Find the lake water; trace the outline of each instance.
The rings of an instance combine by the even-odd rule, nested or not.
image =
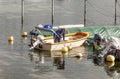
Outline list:
[[[93,63],[93,60],[88,56],[92,54],[92,52],[88,51],[82,47],[75,49],[70,52],[74,53],[88,53],[88,55],[85,55],[81,60],[70,56],[69,55],[65,57],[65,68],[63,69],[57,69],[57,66],[53,66],[53,57],[51,57],[51,53],[50,52],[42,51],[29,51],[28,42],[29,44],[29,35],[27,39],[23,39],[21,36],[21,0],[0,0],[0,35],[0,79],[53,79],[83,79],[118,79],[120,76],[119,71],[116,72],[119,73],[115,76],[110,77],[110,73],[112,74],[112,72],[107,72],[106,65],[102,66],[99,66]],[[24,25],[23,31],[25,31],[29,33],[36,25],[41,24],[43,25],[52,23],[51,22],[51,0],[24,0],[24,22],[23,27]],[[54,0],[55,4],[54,25],[75,24],[83,24],[84,18],[83,19],[84,7],[84,0]],[[98,3],[98,0],[87,0],[87,26],[107,26],[105,25],[113,26],[114,24],[114,0],[100,0]],[[11,45],[8,44],[8,37],[11,35],[15,36],[14,37],[14,43]],[[119,25],[119,10],[117,10],[117,25]],[[118,0],[117,8],[119,8],[119,2]],[[59,54],[61,52],[52,52],[52,54],[54,53],[58,53]]]

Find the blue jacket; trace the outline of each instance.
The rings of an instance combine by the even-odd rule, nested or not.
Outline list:
[[[63,37],[63,41],[65,38],[65,32],[63,33],[62,34],[63,30],[64,29],[60,28],[55,31],[57,35],[55,35],[59,38]]]

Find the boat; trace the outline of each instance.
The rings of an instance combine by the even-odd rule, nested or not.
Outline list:
[[[108,38],[104,39],[102,38],[100,34],[95,34],[92,43],[91,41],[92,48],[93,46],[93,51],[94,53],[93,58],[95,61],[95,62],[99,61],[100,63],[100,61],[105,62],[103,61],[107,62],[105,61],[109,62],[113,62],[117,60],[118,61],[120,61],[120,38],[113,36],[109,36]]]
[[[104,46],[101,42],[99,46],[98,44],[98,49],[99,47],[98,51],[100,51],[100,54],[99,52],[98,57],[102,57],[100,58],[105,57],[106,59],[108,55],[113,55],[116,60],[120,60],[120,38],[115,37],[111,36],[107,39],[106,40]],[[102,50],[99,49],[102,48]]]
[[[53,35],[51,35],[45,36],[44,41],[45,41],[43,45],[42,43],[42,48],[39,44],[34,47],[34,49],[38,49],[42,50],[51,51],[61,50],[63,47],[67,46],[71,46],[72,48],[81,46],[89,36],[89,33],[87,32],[76,32],[72,33],[69,33],[65,35],[65,40],[62,40],[64,41],[54,43],[54,40]],[[42,27],[38,27],[36,28],[40,30],[43,31],[41,32],[46,31],[50,33],[54,33],[56,32],[52,29],[47,29]],[[30,32],[31,35],[34,35],[32,36],[31,37],[32,41],[31,39],[31,44],[35,43],[33,42],[33,38],[35,38],[36,33],[39,33],[37,32],[32,33],[34,32]]]

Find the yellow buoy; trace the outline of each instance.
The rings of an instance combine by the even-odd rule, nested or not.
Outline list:
[[[14,37],[13,36],[9,36],[8,39],[8,41],[14,41]]]
[[[72,50],[72,46],[67,46],[67,47],[69,51]]]
[[[27,32],[23,32],[22,35],[22,37],[27,37]]]
[[[75,57],[78,58],[82,58],[83,54],[82,56],[82,53],[77,53]]]
[[[68,48],[67,47],[63,47],[61,51],[63,55],[64,53],[64,56],[67,52],[68,54]]]
[[[107,55],[106,60],[106,61],[113,62],[115,61],[115,57],[112,55]]]

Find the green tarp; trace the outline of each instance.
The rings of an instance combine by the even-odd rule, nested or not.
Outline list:
[[[78,32],[82,31],[80,32],[89,32],[90,35],[89,38],[93,38],[94,34],[98,33],[103,37],[101,38],[106,38],[110,36],[120,37],[120,26],[89,26],[87,27],[82,27],[68,28],[66,30],[66,34],[71,33]],[[49,32],[47,32],[43,31],[45,32],[41,31],[44,36],[46,36],[53,35],[53,34]],[[37,33],[39,32],[31,31],[31,33],[34,33],[32,34]],[[55,28],[54,30],[56,30]]]
[[[95,36],[93,35],[98,33],[103,37],[101,38],[106,38],[110,36],[120,37],[120,26],[90,26],[88,27],[83,27],[75,29],[72,30],[71,28],[67,30],[69,32],[67,33],[72,33],[77,31],[88,32],[89,32],[90,35],[89,38],[93,38]]]

